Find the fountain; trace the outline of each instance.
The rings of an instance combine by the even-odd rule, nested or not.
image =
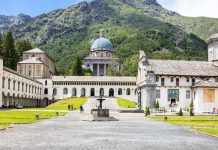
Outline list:
[[[99,101],[99,105],[97,109],[93,109],[92,108],[91,113],[93,117],[93,121],[118,121],[118,119],[111,117],[110,117],[109,113],[109,109],[103,109],[103,101],[107,100],[105,99],[104,99],[101,97],[96,100]]]

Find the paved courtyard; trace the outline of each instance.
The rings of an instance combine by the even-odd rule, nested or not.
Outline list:
[[[123,150],[154,149],[158,149],[162,150],[166,149],[175,150],[193,150],[191,149],[200,150],[217,150],[218,146],[218,139],[213,137],[203,135],[188,131],[188,130],[182,127],[167,125],[162,123],[149,120],[143,117],[143,114],[123,114],[113,113],[112,115],[120,119],[120,122],[97,122],[81,121],[85,118],[90,115],[86,113],[82,114],[78,112],[73,112],[63,117],[58,117],[53,119],[41,121],[33,124],[21,125],[17,125],[13,128],[5,131],[0,131],[0,149],[3,150],[78,150],[87,150],[91,149],[100,150],[109,149],[113,150],[118,149]]]

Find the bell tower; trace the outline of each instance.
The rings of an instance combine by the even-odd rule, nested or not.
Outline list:
[[[208,48],[208,61],[210,62],[214,62],[218,63],[218,33],[217,33],[213,35],[207,40]]]

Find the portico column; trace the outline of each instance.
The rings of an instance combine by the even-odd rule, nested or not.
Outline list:
[[[104,76],[108,75],[107,74],[107,71],[106,64],[104,64]]]
[[[101,75],[100,74],[100,69],[98,68],[100,68],[98,63],[97,66],[97,76]]]

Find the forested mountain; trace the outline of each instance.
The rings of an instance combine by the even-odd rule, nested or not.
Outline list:
[[[165,9],[154,0],[94,0],[90,2],[83,2],[64,9],[55,10],[47,14],[43,14],[39,16],[32,18],[26,15],[21,15],[21,17],[11,17],[17,19],[15,24],[12,19],[7,19],[7,16],[1,17],[0,15],[0,30],[4,31],[11,30],[14,34],[16,39],[28,38],[34,45],[49,53],[56,61],[58,71],[62,73],[71,66],[74,59],[77,55],[83,57],[88,54],[91,46],[91,41],[99,36],[99,30],[104,27],[107,31],[107,38],[111,40],[114,45],[114,49],[118,57],[120,57],[122,61],[122,66],[121,75],[135,75],[137,70],[136,66],[138,50],[144,50],[148,58],[160,59],[175,59],[198,60],[207,60],[207,46],[205,41],[210,35],[218,30],[218,19],[200,17],[198,18],[184,17],[175,12],[170,11]],[[8,21],[2,21],[3,19]]]

